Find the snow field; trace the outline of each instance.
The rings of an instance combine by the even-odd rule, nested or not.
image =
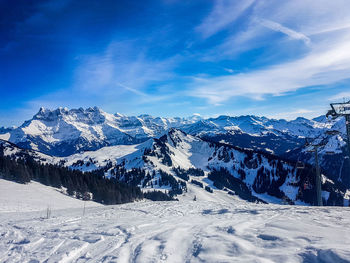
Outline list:
[[[28,184],[20,184],[6,180],[0,179],[0,213],[9,212],[45,211],[48,207],[52,210],[71,208],[84,208],[84,201],[76,199],[61,193],[59,189],[42,185],[42,184],[33,181]],[[96,206],[101,206],[100,204],[90,201],[85,201],[85,207]]]
[[[81,207],[58,210],[53,210],[51,218],[46,219],[37,212],[20,213],[16,212],[0,213],[0,262],[154,262],[350,262],[350,209],[342,207],[310,207],[252,204],[215,190],[212,195],[204,195],[204,189],[189,184],[189,191],[176,202],[151,202],[145,201],[114,206],[87,207],[83,217]],[[197,201],[192,201],[193,195],[197,195]]]

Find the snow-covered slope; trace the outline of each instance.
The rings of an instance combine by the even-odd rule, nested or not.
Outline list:
[[[38,212],[24,213],[0,213],[0,262],[133,262],[137,263],[152,262],[298,262],[350,262],[350,243],[349,237],[350,212],[349,208],[328,208],[265,205],[249,203],[233,197],[228,201],[224,201],[220,193],[215,193],[217,202],[205,200],[170,202],[142,202],[93,208],[87,208],[84,217],[81,208],[53,211],[50,219],[42,218]]]
[[[41,153],[41,152],[33,150],[21,148],[16,145],[16,144],[0,139],[0,155],[9,156],[13,156],[15,159],[20,158],[26,158],[29,156],[33,158],[34,160],[43,164],[57,164],[59,163],[61,159],[60,157],[56,157]]]
[[[79,208],[95,206],[101,206],[101,204],[90,201],[84,201],[73,198],[61,193],[61,190],[52,187],[46,186],[36,182],[31,182],[27,184],[21,184],[1,179],[0,180],[0,213],[9,212],[16,212],[41,211],[43,216],[47,208],[53,210],[71,208]]]
[[[142,156],[144,150],[150,143],[152,140],[151,138],[150,140],[140,144],[130,145],[121,145],[104,147],[98,150],[94,151],[87,151],[82,153],[78,153],[67,157],[63,157],[59,159],[65,161],[65,165],[70,167],[84,171],[89,171],[103,167],[104,167],[110,164],[114,165],[118,163],[122,160],[128,155],[138,153],[137,155]]]
[[[205,186],[216,189],[213,184],[214,176],[209,174],[215,171],[221,171],[222,176],[229,176],[228,180],[235,180],[229,184],[233,190],[237,186],[236,194],[253,201],[250,196],[254,196],[267,202],[279,203],[283,202],[298,203],[313,203],[315,195],[303,188],[306,183],[314,184],[314,174],[309,166],[303,171],[296,170],[296,163],[282,160],[275,156],[242,149],[225,144],[209,142],[198,137],[189,135],[178,129],[172,128],[164,135],[157,139],[151,139],[141,144],[134,146],[122,146],[106,147],[94,152],[86,152],[82,154],[77,154],[64,158],[66,165],[75,169],[87,171],[105,167],[107,176],[115,176],[120,180],[128,182],[135,182],[147,189],[166,189],[171,190],[173,186],[161,184],[162,178],[162,172],[178,177],[180,172],[189,175],[189,182],[193,180],[201,182]],[[325,203],[343,205],[344,190],[340,190],[332,181],[325,181],[323,188],[325,192]],[[125,172],[137,168],[144,173],[132,174],[126,178]]]
[[[143,143],[136,145],[124,145],[104,147],[96,151],[89,151],[72,155],[67,157],[52,157],[33,151],[19,149],[14,145],[3,141],[2,152],[8,156],[14,154],[16,157],[30,155],[38,162],[64,165],[74,169],[85,171],[90,171],[103,168],[107,177],[114,177],[129,184],[138,185],[148,190],[157,189],[176,190],[176,194],[182,194],[187,188],[184,180],[188,180],[187,184],[197,180],[202,187],[209,186],[208,195],[211,189],[228,189],[232,194],[236,194],[245,199],[252,201],[263,200],[267,202],[280,203],[284,202],[300,204],[311,204],[315,202],[314,173],[310,167],[306,167],[303,171],[296,170],[296,162],[282,160],[276,156],[243,149],[226,144],[211,142],[202,139],[185,133],[178,129],[172,128],[161,137],[150,139]],[[345,188],[329,180],[325,180],[323,187],[325,204],[332,205],[343,205],[346,194]],[[172,179],[168,176],[177,178],[178,183]],[[305,190],[305,184],[311,185]]]
[[[284,158],[300,161],[315,165],[314,157],[312,153],[308,153],[309,147],[305,147],[306,139],[311,143],[315,143],[321,141],[324,145],[319,148],[320,165],[324,172],[328,174],[332,180],[344,183],[346,187],[350,188],[350,178],[348,175],[350,171],[350,163],[346,161],[347,155],[345,122],[345,118],[338,118],[334,120],[327,119],[324,115],[312,120],[300,118],[291,121],[268,119],[263,117],[249,116],[233,117],[223,116],[213,119],[203,120],[199,123],[182,127],[183,130],[191,134],[198,135],[206,139],[218,142],[222,142],[243,148],[249,148],[254,150],[268,152]]]

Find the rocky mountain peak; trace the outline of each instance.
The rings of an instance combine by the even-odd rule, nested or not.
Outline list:
[[[95,122],[100,123],[105,121],[105,117],[106,113],[97,107],[90,107],[86,109],[81,108],[75,109],[69,109],[65,107],[59,107],[56,109],[52,110],[42,107],[39,109],[38,113],[33,116],[33,120],[39,120],[49,122],[56,121],[60,121],[60,120],[72,122],[73,121],[84,122],[88,124],[92,124]]]
[[[35,119],[47,121],[52,121],[63,115],[68,114],[68,108],[66,108],[60,107],[54,110],[46,109],[48,108],[41,107],[38,112],[38,113],[34,115],[33,119]]]

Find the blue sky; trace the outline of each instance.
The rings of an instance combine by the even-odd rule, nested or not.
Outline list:
[[[314,117],[326,112],[329,102],[350,99],[350,2],[346,0],[294,0],[290,1],[270,0],[210,0],[183,1],[177,0],[137,1],[19,0],[2,0],[0,4],[0,90],[2,96],[0,106],[0,126],[18,125],[36,113],[41,106],[53,109],[60,106],[69,108],[97,106],[110,113],[118,112],[129,115],[150,114],[156,116],[189,116],[196,113],[206,117],[224,114],[233,115],[252,114],[291,119],[299,116]]]

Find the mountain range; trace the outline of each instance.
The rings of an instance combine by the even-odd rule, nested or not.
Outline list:
[[[314,138],[335,126],[339,130],[341,126],[338,122],[329,122],[324,118],[319,117],[312,120],[301,118],[292,121],[269,119],[265,117],[251,116],[244,116],[234,117],[226,116],[204,119],[197,115],[187,118],[171,118],[153,117],[149,115],[131,116],[126,116],[118,113],[114,114],[107,113],[98,108],[74,109],[60,108],[53,110],[42,108],[31,119],[24,122],[21,126],[14,128],[0,128],[0,138],[17,144],[22,147],[39,151],[56,156],[66,156],[88,150],[95,150],[105,146],[137,144],[150,138],[161,136],[168,128],[178,128],[192,135],[215,138],[219,136],[226,135],[222,140],[229,142],[234,137],[240,137],[244,135],[256,138],[256,143],[253,139],[248,145],[238,145],[247,148],[257,148],[279,154],[288,151],[284,146],[273,145],[272,149],[260,143],[258,138],[263,137],[267,140],[272,141],[279,137],[292,144],[299,145],[301,139],[307,137]]]
[[[324,201],[329,204],[341,205],[348,195],[346,188],[350,188],[350,182],[347,176],[350,167],[345,160],[345,143],[343,139],[345,132],[343,119],[329,120],[323,116],[310,120],[301,117],[291,121],[270,119],[265,117],[251,116],[242,116],[236,117],[226,116],[204,119],[197,115],[187,118],[171,118],[153,117],[149,115],[131,116],[107,113],[98,108],[74,109],[60,108],[53,110],[41,108],[38,113],[18,127],[0,129],[1,148],[4,155],[11,156],[30,156],[43,163],[58,164],[84,171],[103,169],[106,177],[114,177],[124,182],[140,186],[145,189],[159,189],[180,194],[185,190],[184,184],[191,182],[207,189],[209,194],[212,189],[226,191],[240,196],[244,199],[259,202],[284,202],[300,204],[314,204],[314,196],[308,186],[314,184],[313,156],[305,145],[305,140],[313,141],[322,140],[324,145],[320,149],[320,163],[324,173],[323,178]],[[303,171],[296,169],[300,162],[307,163]]]

